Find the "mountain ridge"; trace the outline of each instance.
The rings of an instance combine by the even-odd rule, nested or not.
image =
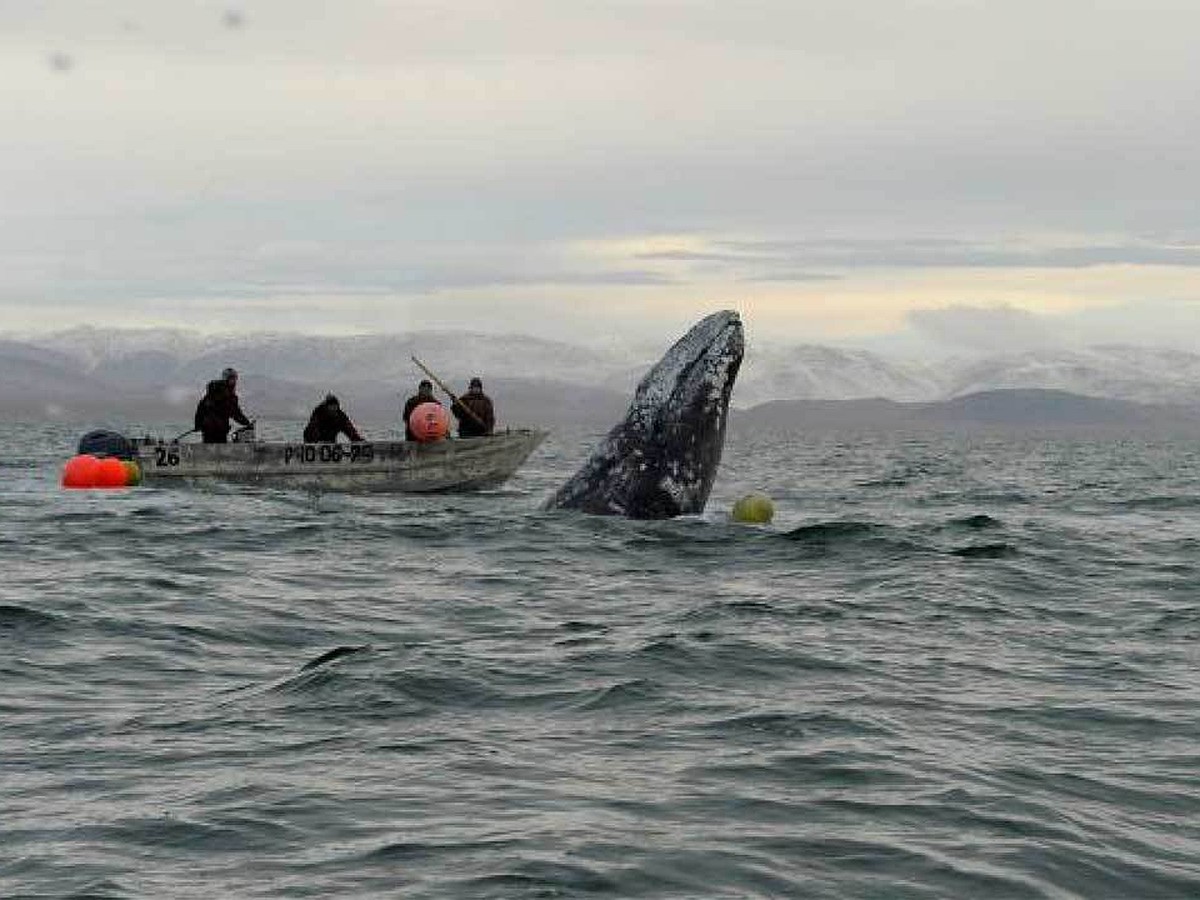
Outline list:
[[[1154,404],[1077,394],[1054,389],[1020,388],[982,391],[941,401],[907,402],[875,397],[848,401],[804,400],[771,401],[731,415],[735,427],[794,429],[878,427],[926,429],[944,427],[1097,428],[1175,429],[1200,430],[1200,404]]]
[[[324,337],[278,333],[214,336],[177,329],[109,329],[84,326],[26,340],[0,336],[0,416],[61,418],[140,412],[186,419],[206,382],[230,364],[242,372],[242,398],[263,416],[304,416],[327,391],[340,395],[352,414],[390,415],[423,375],[410,358],[420,356],[452,386],[463,387],[470,376],[480,374],[501,410],[513,411],[524,422],[591,422],[621,412],[638,380],[655,360],[628,346],[589,347],[521,335],[501,337],[468,331],[430,330],[403,334]],[[734,395],[734,408],[744,411],[775,401],[866,401],[872,398],[910,404],[941,402],[994,390],[1060,390],[1077,396],[1186,407],[1200,397],[1200,355],[1174,349],[1112,344],[1069,350],[1043,350],[932,362],[886,358],[878,353],[810,344],[750,346]],[[838,413],[819,405],[808,408],[811,415],[858,420],[866,405],[841,407]],[[872,412],[885,420],[889,409],[877,404]],[[1036,407],[1034,393],[1022,396]]]

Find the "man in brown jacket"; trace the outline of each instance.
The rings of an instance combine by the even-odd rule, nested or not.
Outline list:
[[[492,434],[494,430],[495,420],[493,405],[491,399],[483,392],[481,378],[473,377],[470,381],[468,392],[452,405],[452,411],[458,420],[458,434],[460,438],[476,437]]]

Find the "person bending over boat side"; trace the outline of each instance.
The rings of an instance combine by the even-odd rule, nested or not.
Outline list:
[[[250,421],[241,410],[236,391],[238,373],[232,368],[225,368],[221,374],[221,378],[208,383],[205,394],[199,402],[195,413],[194,428],[201,433],[204,443],[227,443],[231,419],[244,426],[250,426]]]
[[[344,433],[351,442],[360,442],[364,440],[341,407],[337,397],[329,393],[322,402],[313,410],[308,423],[303,432],[303,440],[307,443],[332,443],[337,441],[338,435]]]
[[[424,379],[419,382],[417,394],[408,398],[403,408],[402,418],[405,426],[405,439],[409,441],[415,441],[416,437],[409,424],[409,419],[414,409],[421,404],[431,402],[440,404],[433,394],[433,385],[430,380]]]
[[[458,433],[460,438],[476,437],[492,434],[496,425],[492,400],[483,392],[481,378],[473,377],[470,381],[468,391],[465,395],[460,396],[452,406],[452,412],[458,420]]]

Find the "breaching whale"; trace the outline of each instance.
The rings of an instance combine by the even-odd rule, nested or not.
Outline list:
[[[608,433],[581,469],[546,502],[545,508],[570,508],[601,515],[621,515],[638,519],[657,519],[702,512],[711,489],[723,449],[729,399],[744,353],[743,329],[737,312],[723,311],[707,316],[676,342],[639,383],[626,417]]]

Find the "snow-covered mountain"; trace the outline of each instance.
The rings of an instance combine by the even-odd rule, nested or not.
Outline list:
[[[1180,350],[1119,345],[1102,345],[1079,350],[1040,350],[1011,355],[990,357],[958,365],[945,383],[944,396],[957,396],[988,390],[1006,388],[1042,388],[1062,390],[1080,394],[1150,403],[1191,403],[1200,398],[1200,355]]]
[[[869,351],[847,350],[817,345],[803,344],[792,346],[749,347],[736,388],[737,405],[750,406],[774,400],[795,399],[847,400],[878,397],[901,401],[917,401],[935,399],[945,391],[944,377],[934,369],[919,362],[894,361]]]
[[[324,337],[282,334],[261,334],[202,338],[175,331],[78,328],[29,341],[35,345],[75,358],[91,375],[118,383],[141,383],[150,378],[164,384],[201,385],[231,365],[247,376],[262,376],[335,389],[340,384],[363,382],[393,383],[398,391],[411,389],[423,375],[411,359],[415,355],[453,385],[474,375],[528,378],[596,385],[627,367],[627,362],[580,346],[519,335],[496,336],[469,332],[431,331],[405,334]]]
[[[473,375],[563,384],[630,394],[643,374],[666,348],[639,351],[605,342],[582,346],[519,335],[494,336],[468,332],[429,331],[397,335],[326,337],[278,334],[255,334],[223,338],[205,337],[174,330],[116,330],[82,327],[32,340],[32,345],[75,360],[92,379],[126,387],[141,387],[173,394],[193,392],[229,364],[242,371],[247,391],[255,380],[272,379],[333,389],[349,384],[392,384],[397,392],[409,389],[422,375],[411,359],[416,355],[454,387]],[[945,389],[936,372],[923,364],[892,361],[873,353],[811,345],[750,347],[732,402],[741,408],[776,399],[850,399],[881,396],[901,401],[938,398]]]
[[[32,415],[49,408],[78,413],[106,403],[127,407],[148,404],[182,415],[223,367],[233,365],[243,373],[242,391],[264,415],[298,415],[327,391],[343,394],[356,408],[388,409],[423,376],[411,357],[418,356],[453,387],[464,387],[470,375],[480,374],[490,390],[504,388],[511,396],[496,399],[536,420],[539,414],[586,418],[593,409],[607,412],[617,406],[662,352],[597,341],[585,346],[520,335],[502,336],[446,331],[340,337],[264,334],[219,337],[169,329],[123,330],[84,328],[21,340],[0,340],[0,415]],[[877,398],[906,402],[932,402],[995,389],[1053,389],[1088,396],[1154,403],[1192,403],[1200,394],[1200,355],[1177,350],[1115,345],[1075,350],[1044,350],[935,362],[898,359],[871,352],[807,344],[787,345],[763,343],[750,345],[734,392],[733,405],[744,409],[771,401],[798,400],[844,401]]]
[[[1065,391],[1080,395],[1149,403],[1192,403],[1200,399],[1200,355],[1175,349],[1120,345],[1102,345],[1080,349],[1049,349],[925,363],[920,361],[891,359],[874,353],[807,345],[750,351],[737,390],[741,407],[772,400],[795,399],[845,400],[875,398],[914,402],[933,402],[987,391],[1007,389],[1044,389]]]
[[[175,361],[190,358],[203,352],[206,347],[227,340],[181,329],[156,328],[138,329],[120,329],[80,326],[63,331],[45,335],[19,338],[25,343],[55,351],[80,363],[88,370],[112,360],[149,354],[162,355]]]

